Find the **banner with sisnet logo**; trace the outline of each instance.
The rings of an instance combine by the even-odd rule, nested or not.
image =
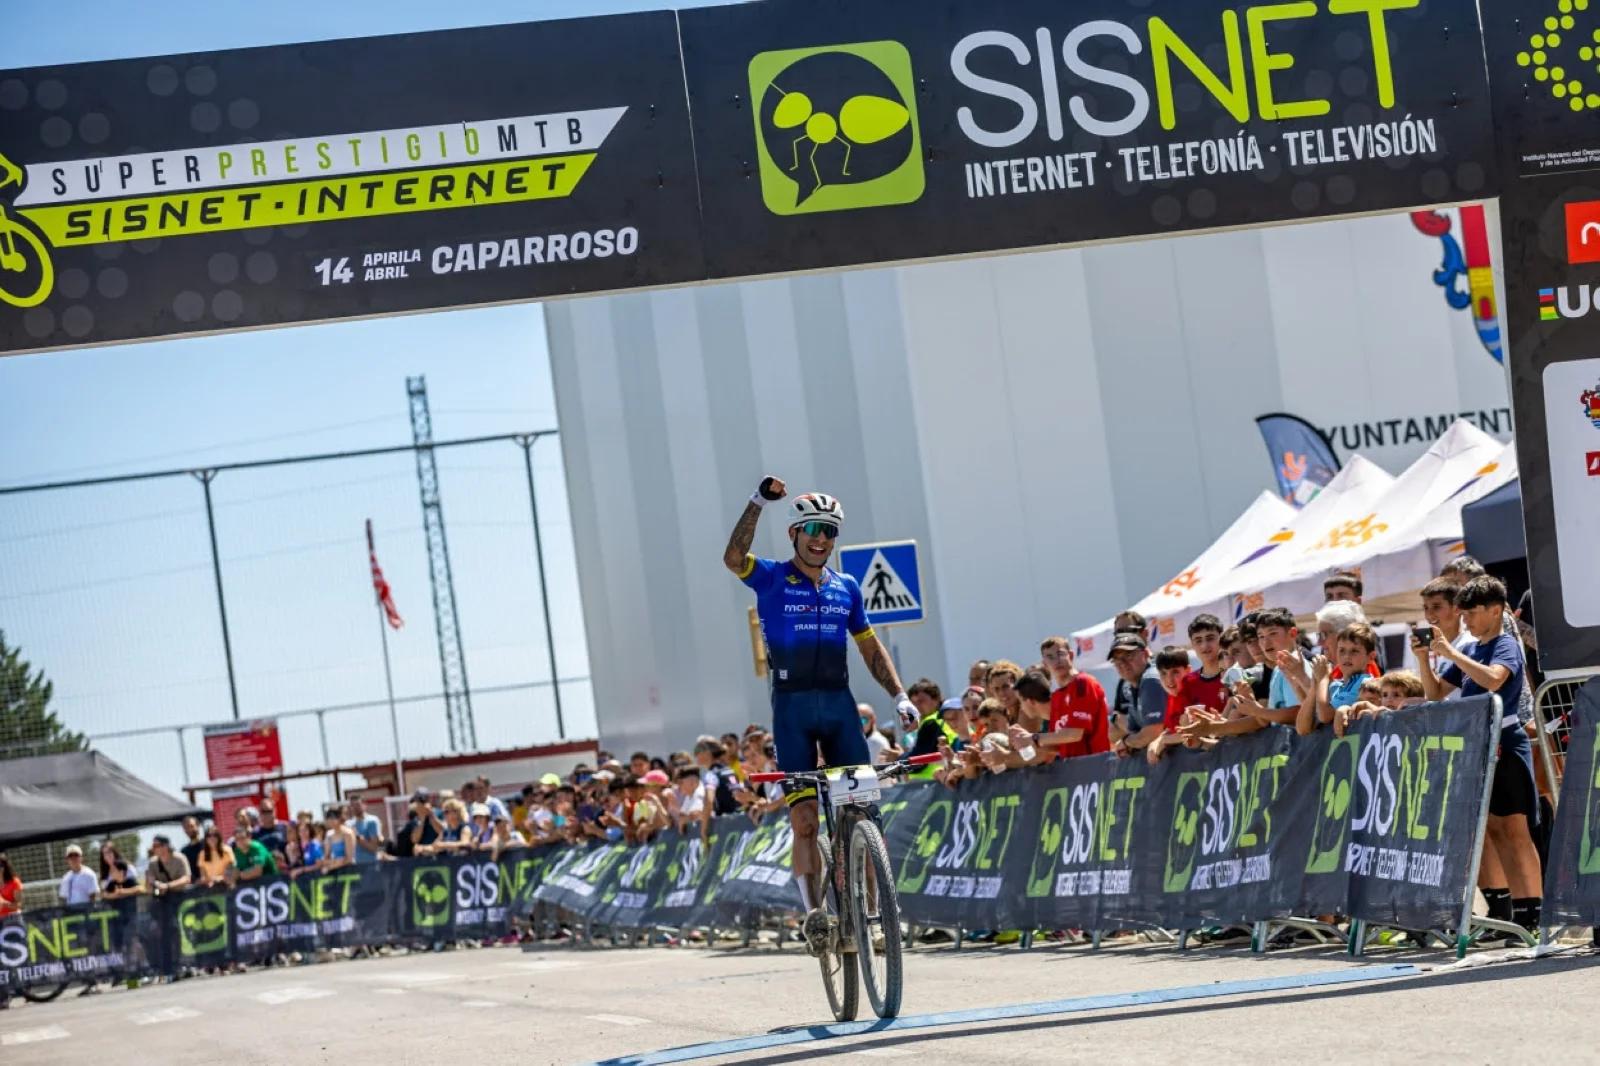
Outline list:
[[[679,12],[704,210],[707,269],[718,278],[1316,218],[1493,196],[1494,171],[1487,88],[1474,0],[1335,0],[1330,4],[1234,5],[1214,2],[997,0],[963,4],[821,1],[734,4]]]
[[[675,283],[701,278],[698,205],[675,16],[665,11],[0,72],[0,192],[15,247],[0,231],[0,350],[29,349],[527,299],[569,293]]]
[[[1334,913],[1416,929],[1442,927],[1459,920],[1490,748],[1490,700],[1486,697],[1365,720],[1341,739],[1324,730],[1306,739],[1278,726],[1203,752],[1179,750],[1153,768],[1141,759],[1076,758],[1029,773],[990,776],[961,789],[918,788],[889,830],[890,852],[897,858],[902,912],[914,921],[974,928],[1112,928],[1119,922],[1144,922],[1174,928],[1210,921],[1244,922],[1292,914]]]
[[[1589,680],[1579,691],[1572,714],[1558,813],[1550,842],[1548,867],[1545,872],[1544,920],[1549,924],[1600,926],[1600,679]]]
[[[1037,0],[951,4],[770,1],[0,72],[0,352],[16,352],[854,265],[1427,207],[1496,193],[1482,41],[1473,0],[1359,0],[1238,6],[1209,0],[1086,0],[1068,7]]]
[[[879,805],[905,920],[918,924],[990,929],[1113,929],[1132,922],[1175,928],[1330,912],[1407,929],[1447,929],[1459,922],[1500,711],[1493,697],[1477,697],[1364,719],[1342,739],[1325,729],[1304,739],[1279,726],[1202,751],[1178,750],[1153,767],[1136,758],[1090,757],[964,783],[957,790],[922,782],[891,787]],[[538,906],[605,926],[627,929],[733,926],[801,909],[790,867],[793,839],[787,818],[729,815],[687,835],[668,830],[641,847],[614,843],[512,849],[495,862],[487,858],[418,858],[347,868],[323,875],[246,882],[232,892],[207,890],[69,909],[32,911],[0,920],[0,987],[13,988],[77,977],[162,973],[326,948],[500,937]],[[1548,894],[1551,919],[1589,924],[1600,906],[1600,786],[1596,782],[1600,681],[1582,694],[1552,850]]]

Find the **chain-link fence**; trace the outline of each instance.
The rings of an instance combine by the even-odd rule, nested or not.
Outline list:
[[[381,762],[394,758],[379,612],[369,568],[364,522],[372,520],[378,557],[405,625],[387,633],[401,755],[412,758],[451,751],[415,450],[410,446],[0,490],[0,633],[19,664],[0,703],[0,759],[39,753],[80,734],[94,747],[169,793],[207,779],[201,727],[235,718],[277,717],[286,772]],[[477,751],[526,746],[596,732],[559,439],[552,431],[437,443],[433,445]],[[326,778],[289,783],[291,805],[310,807],[329,797]],[[30,711],[22,692],[42,675],[51,686],[44,711]]]

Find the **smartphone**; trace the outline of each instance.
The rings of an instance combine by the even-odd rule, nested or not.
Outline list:
[[[594,821],[597,815],[597,808],[592,803],[584,803],[578,805],[576,814],[579,821]]]
[[[1431,624],[1425,623],[1414,623],[1412,630],[1413,640],[1425,646],[1431,644],[1433,637],[1433,628]]]

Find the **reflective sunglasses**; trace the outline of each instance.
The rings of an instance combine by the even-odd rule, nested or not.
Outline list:
[[[813,537],[820,536],[830,540],[836,539],[840,528],[834,523],[816,520],[803,523],[799,528],[804,535]]]

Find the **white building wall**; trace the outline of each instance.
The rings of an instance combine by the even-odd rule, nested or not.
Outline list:
[[[1506,408],[1505,374],[1481,347],[1468,314],[1450,309],[1432,278],[1440,248],[1400,216],[551,303],[546,311],[602,740],[615,750],[685,748],[699,732],[718,732],[767,718],[765,686],[752,675],[744,590],[719,564],[728,530],[763,473],[840,496],[847,512],[845,543],[914,538],[921,542],[929,623],[892,632],[903,675],[957,685],[976,656],[1034,660],[1039,638],[1100,620],[1167,579],[1222,531],[1273,477],[1254,417],[1282,410],[1360,439],[1360,424],[1400,419],[1362,453],[1397,472],[1430,443],[1403,439],[1408,419]],[[765,519],[756,551],[784,554],[781,518]],[[887,701],[858,674],[857,692],[887,712]],[[1509,414],[1499,414],[1499,437],[1509,438]]]

